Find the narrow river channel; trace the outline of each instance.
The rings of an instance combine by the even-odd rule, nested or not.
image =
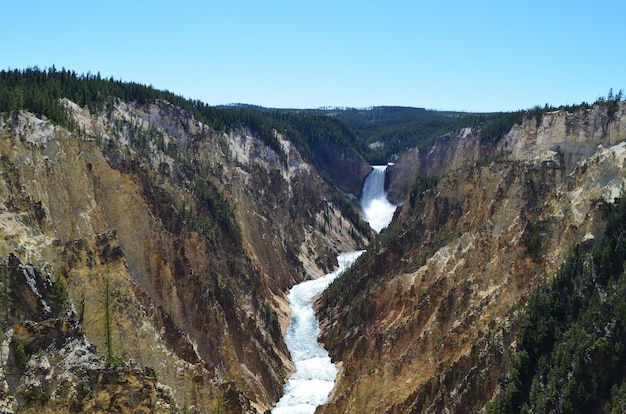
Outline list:
[[[317,279],[306,281],[292,287],[288,296],[291,308],[291,321],[285,337],[285,341],[296,367],[295,371],[284,386],[285,393],[271,412],[275,414],[313,414],[317,406],[324,404],[333,388],[338,369],[332,362],[328,353],[317,341],[320,329],[313,307],[313,299],[320,293],[361,255],[363,251],[341,253],[338,257],[339,267],[333,272]],[[379,232],[390,223],[396,207],[388,202],[384,186],[386,166],[375,166],[365,181],[361,201],[364,217],[373,229]]]
[[[290,292],[289,297],[291,309],[291,321],[285,337],[285,341],[291,353],[296,369],[284,387],[285,393],[272,412],[276,414],[296,414],[313,413],[318,405],[325,403],[334,385],[334,381],[338,371],[336,367],[331,361],[327,351],[318,344],[319,325],[312,304],[314,297],[324,290],[343,270],[351,265],[363,251],[342,253],[338,257],[339,269],[320,278],[303,282],[293,287]]]

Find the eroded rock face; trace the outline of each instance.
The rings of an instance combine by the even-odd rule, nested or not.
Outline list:
[[[600,101],[592,107],[574,112],[560,110],[544,114],[540,118],[532,117],[526,117],[521,126],[516,124],[499,145],[500,150],[510,152],[515,159],[531,159],[536,157],[540,154],[550,154],[557,153],[563,157],[567,171],[571,171],[578,161],[589,157],[595,153],[598,145],[609,146],[620,142],[626,139],[626,119],[623,115],[625,102],[617,102],[616,109],[609,111],[606,102]]]
[[[544,152],[542,148],[528,149],[523,156],[493,162],[487,166],[465,165],[446,175],[434,189],[426,191],[415,206],[405,203],[396,215],[397,219],[352,269],[325,293],[319,304],[323,332],[322,337],[334,360],[342,362],[336,389],[328,404],[320,408],[319,412],[332,413],[363,412],[479,412],[489,400],[497,386],[500,363],[510,347],[514,345],[517,330],[515,312],[535,286],[551,276],[574,244],[602,236],[604,225],[603,199],[611,203],[626,183],[624,142],[608,147],[599,147],[595,141],[592,155],[562,156]],[[510,148],[526,148],[509,140]],[[619,113],[614,122],[621,123]]]
[[[530,160],[539,157],[543,159],[552,159],[557,155],[567,171],[571,172],[578,162],[593,155],[599,145],[608,146],[618,143],[626,139],[626,117],[623,116],[625,102],[617,102],[614,109],[609,110],[606,102],[600,101],[590,108],[569,112],[565,110],[558,110],[538,116],[530,114],[524,118],[521,125],[515,125],[507,135],[496,145],[483,145],[477,132],[466,128],[438,138],[432,148],[427,152],[421,152],[416,148],[407,151],[401,155],[396,163],[388,168],[387,184],[390,201],[396,204],[400,204],[405,201],[416,179],[421,178],[442,176],[469,163],[473,163],[488,156],[504,156],[509,154],[516,160]]]
[[[81,134],[72,134],[26,112],[16,112],[0,125],[0,251],[27,263],[50,281],[62,280],[68,291],[68,301],[88,340],[102,353],[108,338],[102,316],[105,291],[110,290],[110,305],[113,318],[113,348],[117,359],[137,361],[138,367],[152,367],[159,382],[172,389],[172,400],[200,412],[263,412],[279,399],[283,384],[292,367],[282,334],[289,317],[284,292],[295,282],[327,272],[333,265],[336,252],[364,247],[368,236],[359,233],[331,200],[331,190],[284,137],[280,137],[286,159],[262,143],[251,131],[235,130],[227,134],[211,130],[189,114],[165,102],[138,105],[117,101],[112,112],[96,117],[66,100]],[[52,306],[48,312],[38,296],[30,294],[16,301],[30,304],[20,316],[35,320],[58,316]],[[91,409],[110,407],[107,375],[104,371],[97,381],[102,390]],[[133,384],[151,380],[134,373]]]
[[[411,149],[402,154],[396,163],[388,167],[387,180],[388,196],[391,202],[398,205],[404,202],[416,180],[420,178],[443,176],[450,171],[457,169],[468,163],[474,163],[494,149],[480,144],[480,136],[468,128],[466,128],[438,138],[432,148],[426,153],[420,152],[418,148]]]
[[[9,302],[4,295],[2,301],[3,305],[10,304],[10,312],[4,315],[3,336],[0,345],[0,355],[3,362],[0,374],[0,407],[4,413],[123,412],[167,413],[176,408],[169,388],[158,383],[153,370],[139,366],[131,361],[115,364],[98,354],[96,348],[84,335],[79,319],[67,306],[67,291],[59,287],[45,274],[31,265],[24,265],[15,255],[11,255],[8,264],[4,264],[2,283],[4,290],[6,281],[10,281]],[[7,317],[14,319],[19,315],[27,320],[10,322]]]
[[[363,184],[366,177],[371,171],[371,166],[360,156],[352,150],[330,141],[321,139],[313,142],[311,145],[317,163],[322,170],[326,171],[329,175],[343,191],[349,194],[353,194],[357,199],[360,199]]]

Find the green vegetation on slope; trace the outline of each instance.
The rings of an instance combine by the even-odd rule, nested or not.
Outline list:
[[[6,114],[15,110],[27,110],[47,117],[56,124],[63,126],[73,131],[77,126],[59,100],[64,97],[83,107],[87,107],[93,115],[112,111],[115,98],[130,102],[144,103],[161,99],[193,114],[195,118],[216,130],[225,130],[233,128],[247,127],[280,155],[284,155],[269,119],[256,110],[244,108],[217,108],[196,100],[189,100],[168,91],[158,90],[152,87],[132,82],[124,82],[103,78],[98,74],[78,75],[74,72],[63,69],[59,72],[54,66],[46,71],[34,67],[24,70],[0,71],[0,113]]]
[[[521,124],[524,116],[539,116],[544,112],[557,109],[552,107],[539,108],[509,112],[487,113],[475,113],[429,110],[422,108],[386,106],[360,109],[348,108],[296,110],[285,109],[281,110],[253,107],[273,119],[279,130],[288,132],[291,139],[307,152],[312,142],[318,139],[326,139],[344,144],[357,152],[372,165],[382,165],[392,160],[404,151],[416,147],[425,152],[431,148],[438,137],[469,127],[480,132],[482,141],[486,144],[494,144],[506,134],[516,124]]]
[[[362,109],[349,108],[343,109],[281,110],[244,105],[214,107],[197,100],[189,100],[166,90],[162,91],[139,83],[117,81],[112,78],[103,78],[98,74],[77,75],[75,72],[63,69],[59,71],[54,66],[47,70],[41,70],[36,67],[23,70],[0,71],[0,113],[8,114],[12,110],[23,109],[48,117],[54,122],[71,130],[75,128],[74,122],[58,100],[65,97],[96,114],[112,109],[115,98],[142,103],[159,99],[167,101],[191,113],[200,121],[218,131],[225,131],[234,128],[246,127],[273,149],[285,160],[285,156],[274,132],[285,133],[312,162],[311,143],[317,140],[327,140],[340,143],[360,154],[371,164],[384,164],[409,148],[416,147],[427,151],[438,137],[468,126],[480,132],[484,143],[493,144],[506,134],[514,124],[520,124],[524,115],[539,118],[544,112],[558,109],[548,105],[520,111],[492,113],[474,113],[430,110],[422,108],[384,106]],[[614,96],[611,89],[606,102],[613,103],[622,99],[622,91]],[[572,111],[587,108],[587,103],[561,108]]]
[[[381,164],[393,159],[408,149],[416,147],[425,153],[431,148],[438,137],[469,127],[480,133],[482,142],[488,145],[495,143],[511,130],[514,124],[521,124],[524,114],[531,114],[531,111],[523,111],[488,113],[474,113],[428,110],[421,108],[393,107],[376,107],[368,109],[350,109],[335,111],[328,111],[328,115],[336,117],[349,125],[354,131],[359,140],[365,141],[366,149],[363,155],[373,164]]]
[[[326,141],[334,143],[338,143],[347,148],[352,149],[355,153],[363,156],[367,150],[363,141],[359,140],[350,126],[341,120],[312,111],[268,110],[261,112],[270,119],[275,126],[278,132],[285,133],[288,138],[293,142],[297,144],[303,154],[311,160],[315,162],[315,155],[312,150],[316,141]]]
[[[592,244],[576,246],[551,282],[536,289],[531,296],[520,320],[521,330],[514,355],[507,359],[499,381],[501,389],[488,408],[487,413],[541,413],[548,412],[581,413],[596,412],[621,413],[626,411],[626,290],[626,275],[624,264],[626,257],[626,199],[623,195],[615,205],[608,205],[608,216],[605,239]]]
[[[0,71],[0,112],[6,117],[13,110],[28,110],[40,116],[45,116],[55,123],[75,132],[77,125],[60,102],[60,98],[67,98],[82,107],[88,108],[92,114],[111,113],[116,98],[129,102],[133,101],[141,104],[157,100],[164,100],[194,115],[197,120],[218,131],[225,131],[237,128],[245,128],[269,145],[285,162],[286,158],[275,132],[284,133],[314,162],[310,148],[313,141],[320,140],[338,142],[360,154],[364,152],[364,146],[358,140],[348,125],[336,119],[318,114],[292,111],[268,110],[247,106],[213,107],[197,100],[189,100],[168,91],[162,91],[146,85],[103,78],[98,74],[78,75],[74,72],[63,69],[59,71],[54,66],[47,70],[32,68],[24,70]]]
[[[463,122],[470,114],[459,112],[446,112],[406,107],[375,107],[370,109],[349,109],[338,111],[334,111],[330,114],[351,126],[355,132],[369,147],[366,157],[374,164],[383,164],[406,149],[417,146],[422,150],[430,148],[433,144],[436,138],[464,126]]]

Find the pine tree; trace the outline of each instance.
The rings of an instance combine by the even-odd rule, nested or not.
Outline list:
[[[108,366],[114,364],[113,346],[112,323],[111,293],[110,292],[110,281],[109,277],[106,277],[105,282],[105,295],[104,310],[105,316],[104,320],[106,356]]]

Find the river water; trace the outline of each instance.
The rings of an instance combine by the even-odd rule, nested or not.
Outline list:
[[[320,330],[312,304],[314,298],[320,293],[361,255],[363,251],[342,253],[338,256],[339,268],[333,272],[317,279],[306,281],[292,287],[288,296],[291,308],[291,321],[285,337],[285,341],[296,367],[295,371],[284,386],[284,394],[272,411],[275,414],[313,414],[317,406],[324,404],[333,388],[338,369],[331,361],[327,351],[316,341]],[[373,229],[379,232],[390,223],[396,207],[388,202],[384,188],[385,172],[386,166],[375,166],[366,179],[361,200],[363,215]]]
[[[313,298],[324,290],[339,274],[353,263],[363,251],[344,253],[338,256],[339,268],[335,271],[317,279],[303,282],[293,287],[288,296],[291,308],[291,321],[286,334],[285,340],[297,369],[289,379],[284,388],[285,393],[272,412],[276,414],[298,414],[313,413],[317,406],[325,403],[333,386],[338,370],[332,362],[326,350],[316,341],[320,330],[312,304]]]

